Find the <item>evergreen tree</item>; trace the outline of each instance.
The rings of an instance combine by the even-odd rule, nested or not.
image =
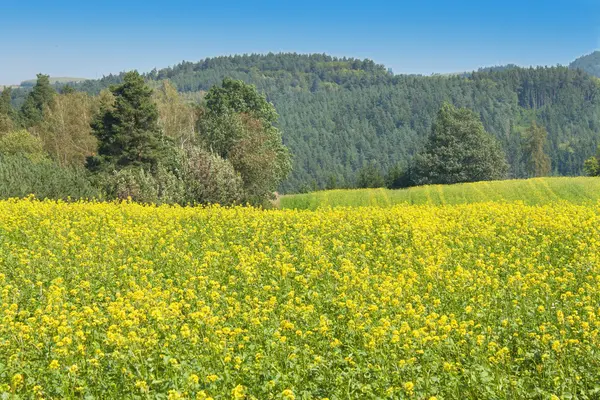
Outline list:
[[[465,108],[457,108],[448,103],[444,103],[438,114],[430,135],[423,151],[416,156],[415,161],[413,178],[416,184],[447,184],[500,179],[505,177],[508,169],[504,154],[496,140],[485,131],[480,119],[473,111]]]
[[[27,96],[23,105],[20,111],[21,123],[27,128],[36,125],[42,121],[44,108],[50,104],[55,96],[56,92],[50,84],[49,75],[38,74],[36,84]]]
[[[11,104],[11,97],[12,89],[9,87],[5,87],[0,95],[0,133],[4,133],[12,131],[14,128],[14,121],[15,117],[14,110]]]
[[[539,125],[534,121],[528,129],[527,132],[527,142],[525,148],[525,153],[527,160],[526,164],[528,169],[529,176],[536,177],[546,176],[550,174],[551,170],[551,159],[545,151],[547,144],[547,138],[548,134],[545,128]]]
[[[170,148],[167,138],[162,135],[158,125],[158,113],[156,104],[152,101],[152,90],[145,84],[144,79],[137,71],[126,73],[122,84],[114,86],[110,89],[114,97],[114,104],[105,104],[91,124],[92,130],[98,141],[98,155],[88,158],[87,167],[93,171],[119,170],[125,167],[140,167],[150,171],[155,170],[159,163],[166,161],[169,156]]]
[[[586,175],[591,176],[600,176],[600,145],[599,145],[596,152],[596,155],[585,160],[584,165],[584,171]]]
[[[74,87],[68,83],[61,88],[60,93],[64,95],[73,93],[76,91]]]
[[[357,178],[356,186],[359,188],[379,188],[385,186],[385,181],[383,176],[379,168],[372,162],[368,162],[364,167],[359,170]]]

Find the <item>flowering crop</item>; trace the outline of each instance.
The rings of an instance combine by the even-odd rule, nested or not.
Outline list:
[[[453,206],[397,206],[389,208],[342,208],[314,211],[265,211],[249,208],[210,208],[154,207],[123,203],[68,203],[13,200],[0,202],[0,392],[16,398],[36,398],[359,399],[392,398],[437,399],[528,398],[598,398],[600,394],[600,206],[554,203],[542,206],[489,203]]]

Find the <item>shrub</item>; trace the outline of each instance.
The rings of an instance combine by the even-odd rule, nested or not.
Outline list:
[[[195,148],[188,151],[185,157],[183,165],[187,196],[187,200],[192,203],[217,203],[223,205],[228,205],[240,203],[246,199],[244,194],[242,178],[229,161],[202,149]]]
[[[93,186],[86,171],[80,168],[61,167],[54,162],[47,159],[36,161],[22,155],[5,155],[0,155],[0,198],[25,197],[31,195],[41,199],[59,199],[102,198],[102,193]]]

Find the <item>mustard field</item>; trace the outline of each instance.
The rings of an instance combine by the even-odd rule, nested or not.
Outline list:
[[[62,203],[27,200],[0,201],[0,398],[167,399],[595,399],[600,398],[600,205],[563,203],[534,206],[517,203],[484,203],[448,206],[394,206],[387,208],[339,208],[308,211],[208,208],[155,207],[124,203]]]

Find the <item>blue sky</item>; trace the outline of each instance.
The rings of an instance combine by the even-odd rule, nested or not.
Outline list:
[[[417,73],[424,74],[465,71],[484,66],[512,63],[523,65],[544,65],[567,64],[575,58],[595,50],[600,44],[600,0],[492,1],[479,0],[363,1],[306,1],[205,1],[201,0],[135,1],[0,0],[0,84],[12,84],[34,77],[38,71],[56,76],[98,78],[105,74],[133,69],[146,71],[175,64],[183,60],[196,61],[206,57],[240,53],[292,51],[302,53],[313,52],[372,59],[393,69],[395,73]]]

